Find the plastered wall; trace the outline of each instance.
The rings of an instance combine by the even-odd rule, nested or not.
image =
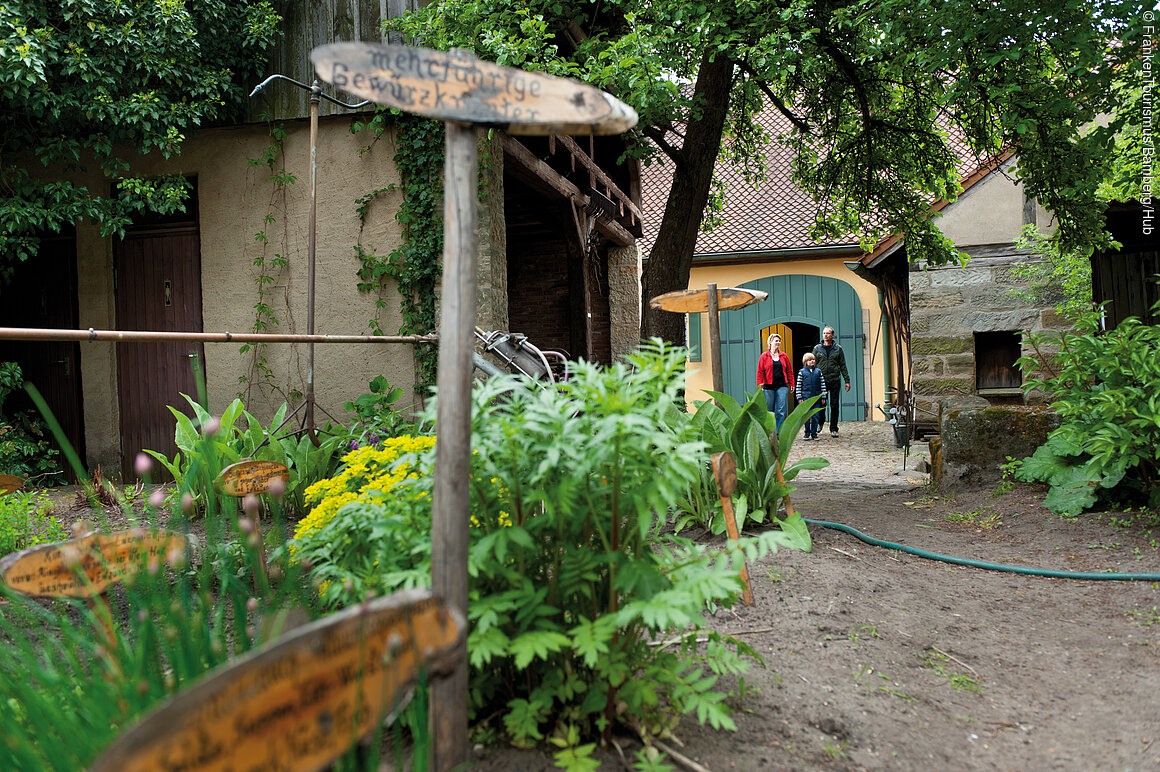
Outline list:
[[[842,260],[835,258],[720,266],[694,266],[690,275],[689,289],[701,289],[714,282],[720,287],[737,287],[762,277],[802,274],[830,277],[847,283],[853,288],[863,309],[868,311],[867,344],[864,360],[869,365],[865,380],[866,386],[865,399],[871,407],[869,414],[872,420],[881,420],[882,414],[873,409],[873,404],[884,401],[886,369],[886,335],[882,334],[882,313],[876,287],[855,275],[845,267]],[[687,363],[686,401],[690,409],[698,402],[709,398],[705,391],[712,389],[712,378],[708,324],[701,324],[703,361]]]
[[[281,333],[307,333],[310,177],[309,125],[305,120],[285,123],[288,133],[279,162],[296,180],[278,190],[266,165],[249,165],[246,160],[261,158],[271,138],[264,126],[204,130],[188,141],[178,159],[147,158],[134,168],[142,175],[178,174],[196,176],[198,186],[204,332],[251,332],[257,299],[255,259],[283,255],[290,264],[276,274],[268,300]],[[322,119],[318,133],[315,280],[315,333],[320,334],[369,334],[368,321],[377,315],[386,334],[397,334],[401,320],[398,293],[392,288],[382,293],[385,309],[375,309],[376,296],[357,291],[355,244],[385,256],[402,241],[395,215],[402,194],[396,191],[381,194],[369,207],[365,224],[360,224],[355,202],[370,192],[398,184],[391,133],[374,142],[368,134],[351,135],[349,117]],[[413,402],[413,365],[410,344],[315,344],[314,375],[317,406],[344,421],[343,403],[365,392],[370,380],[381,374],[405,392],[403,403]],[[116,470],[119,457],[119,421],[115,352],[112,343],[84,343],[81,366],[89,464]],[[77,232],[80,322],[83,328],[114,329],[113,242],[82,222]],[[239,378],[250,372],[252,354],[242,354],[238,343],[205,344],[209,407],[218,412],[239,394]],[[307,344],[270,344],[267,353],[275,387],[303,391],[308,377]],[[285,397],[261,382],[246,397],[247,408],[266,421]],[[84,180],[96,190],[108,183],[94,175]]]

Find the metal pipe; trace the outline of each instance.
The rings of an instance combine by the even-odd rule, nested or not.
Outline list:
[[[317,178],[317,153],[318,119],[321,89],[320,81],[314,80],[311,89],[309,118],[310,136],[309,202],[308,225],[308,281],[307,314],[307,335],[315,334],[315,274],[316,240]],[[316,446],[318,443],[315,432],[314,417],[315,392],[314,385],[314,367],[315,359],[314,342],[309,342],[307,354],[307,378],[304,399],[306,405],[305,424],[307,433]]]
[[[294,343],[438,343],[438,335],[375,336],[371,335],[317,335],[262,333],[206,333],[163,331],[121,331],[115,330],[38,328],[0,327],[0,340],[81,341],[104,342],[191,342]]]

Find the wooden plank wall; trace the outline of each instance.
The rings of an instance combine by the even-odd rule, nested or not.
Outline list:
[[[315,47],[334,42],[352,41],[385,42],[380,22],[385,18],[395,18],[424,4],[417,0],[300,0],[282,4],[283,22],[282,27],[283,35],[276,46],[267,72],[263,75],[280,74],[309,85],[316,77],[310,61],[310,53]],[[304,119],[309,115],[309,92],[290,84],[273,82],[254,98],[248,121]],[[353,104],[364,100],[324,84],[325,94]],[[349,112],[322,100],[319,111],[320,116]]]

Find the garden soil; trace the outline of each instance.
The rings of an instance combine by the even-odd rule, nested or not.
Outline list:
[[[812,525],[813,552],[781,551],[748,566],[755,604],[716,612],[707,627],[736,636],[757,650],[763,660],[740,680],[728,677],[719,685],[730,694],[738,731],[713,730],[686,716],[665,743],[674,768],[692,770],[940,770],[1160,771],[1160,582],[1047,578],[961,566],[872,545],[838,530]],[[889,427],[879,424],[842,424],[841,437],[798,443],[792,454],[827,457],[830,468],[802,473],[791,503],[804,517],[848,525],[874,538],[940,554],[1036,569],[1108,572],[1160,572],[1160,523],[1124,513],[1093,513],[1069,521],[1042,508],[1043,489],[1022,485],[934,491],[921,471],[927,447],[919,442],[907,455],[895,448]],[[548,752],[477,746],[473,768],[485,772],[538,772],[556,769]],[[641,742],[627,735],[595,753],[604,770],[630,769]],[[83,510],[62,501],[62,516],[83,515]]]
[[[755,604],[716,612],[708,627],[735,635],[759,651],[765,665],[752,667],[742,686],[733,678],[722,683],[735,709],[736,732],[713,730],[686,716],[666,745],[683,757],[677,769],[740,770],[1019,770],[1129,771],[1160,770],[1160,583],[1047,578],[955,565],[869,544],[838,530],[811,525],[813,552],[781,551],[748,566]],[[797,443],[793,454],[829,458],[829,469],[803,473],[790,500],[806,518],[846,524],[874,538],[930,552],[1000,564],[1066,571],[1160,573],[1160,524],[1119,513],[1095,513],[1068,521],[1042,508],[1043,489],[1023,485],[934,491],[917,468],[926,458],[925,444],[915,444],[905,461],[884,424],[843,424],[840,438]],[[476,769],[532,772],[555,769],[546,753],[480,749]],[[603,769],[629,769],[615,749],[599,750]],[[640,743],[626,737],[620,744],[630,765]]]

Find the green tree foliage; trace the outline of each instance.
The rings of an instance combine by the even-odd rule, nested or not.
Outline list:
[[[622,0],[438,0],[400,26],[430,48],[466,47],[499,63],[579,78],[609,90],[635,107],[641,116],[638,138],[648,138],[675,170],[661,227],[643,277],[644,298],[686,287],[697,233],[709,194],[719,150],[760,178],[764,132],[752,119],[768,103],[783,113],[794,128],[779,140],[796,150],[795,180],[819,202],[814,232],[820,237],[857,233],[867,244],[896,231],[906,234],[909,256],[943,264],[958,254],[929,217],[931,200],[957,196],[959,184],[950,134],[960,134],[981,160],[1009,148],[1019,156],[1017,174],[1026,191],[1057,216],[1056,238],[1066,250],[1103,241],[1103,221],[1097,193],[1108,172],[1120,121],[1097,131],[1081,132],[1100,113],[1115,113],[1118,106],[1112,86],[1126,61],[1138,56],[1139,7],[1119,0],[1021,0],[981,4],[961,0],[783,0],[775,3],[728,0],[674,0],[665,3]],[[682,340],[680,317],[656,312],[644,303],[643,335]]]
[[[37,254],[38,234],[59,230],[85,219],[99,226],[105,237],[122,231],[136,213],[181,211],[188,184],[178,176],[146,179],[132,176],[132,157],[154,152],[169,157],[177,154],[188,130],[238,116],[248,84],[261,69],[280,20],[269,0],[7,0],[0,4],[0,219],[0,270]],[[60,179],[41,180],[35,169],[49,166],[65,170],[97,167],[114,185],[111,193]]]

